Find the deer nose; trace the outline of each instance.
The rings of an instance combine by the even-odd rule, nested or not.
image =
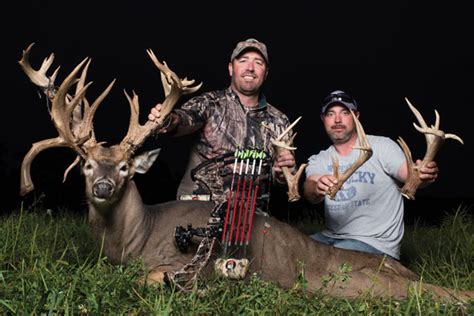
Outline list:
[[[93,187],[93,193],[96,198],[100,198],[105,199],[110,198],[114,192],[114,187],[113,183],[109,181],[104,179],[96,182]]]

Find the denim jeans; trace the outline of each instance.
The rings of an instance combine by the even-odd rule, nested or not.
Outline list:
[[[377,254],[382,254],[380,255],[386,254],[381,251],[361,241],[353,239],[338,239],[326,236],[321,233],[316,233],[310,236],[310,237],[315,240],[323,243],[329,245],[331,245],[337,248],[352,250]]]

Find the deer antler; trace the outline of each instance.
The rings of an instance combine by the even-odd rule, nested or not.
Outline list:
[[[88,145],[90,146],[96,142],[93,138],[92,118],[97,108],[102,101],[112,88],[114,80],[94,103],[91,107],[85,98],[85,94],[91,82],[84,84],[90,59],[86,58],[78,64],[62,83],[58,89],[53,85],[58,72],[59,66],[49,78],[46,74],[54,59],[54,54],[50,54],[49,58],[45,58],[39,70],[34,70],[29,62],[29,54],[34,42],[24,51],[22,57],[19,62],[20,66],[33,83],[42,89],[45,94],[51,102],[51,108],[50,113],[54,126],[58,132],[59,136],[55,138],[47,139],[34,143],[29,151],[23,160],[21,170],[21,185],[20,194],[24,195],[33,190],[34,186],[30,175],[31,164],[35,157],[42,151],[49,148],[58,147],[68,147],[72,149],[81,157],[85,157],[85,151]],[[65,170],[64,179],[66,178],[68,171],[80,160],[76,158],[76,160]],[[76,92],[74,96],[69,95],[68,91],[76,83]],[[86,65],[82,71],[81,78],[77,80],[76,76],[85,63]],[[83,106],[82,112],[81,105]]]
[[[120,145],[124,146],[133,152],[143,144],[147,137],[164,126],[167,118],[180,97],[187,94],[193,93],[199,89],[202,85],[202,83],[192,87],[195,81],[186,79],[179,79],[178,77],[172,70],[168,68],[165,62],[161,63],[150,48],[146,51],[158,69],[160,70],[162,83],[166,98],[163,102],[161,112],[162,114],[160,118],[154,121],[147,121],[143,126],[139,122],[139,107],[138,96],[134,91],[132,99],[125,91],[125,94],[129,102],[131,110],[131,114],[128,132]]]
[[[349,177],[361,166],[371,157],[373,152],[371,147],[368,141],[364,130],[360,122],[352,110],[351,109],[351,114],[355,123],[358,136],[358,140],[359,146],[353,146],[353,149],[360,149],[359,156],[357,159],[343,174],[339,174],[339,162],[336,156],[332,158],[333,162],[333,175],[338,179],[337,184],[330,188],[328,190],[326,194],[330,199],[334,199],[337,193],[342,187]]]
[[[298,190],[298,186],[301,175],[307,164],[302,164],[294,175],[291,172],[285,165],[281,168],[284,176],[287,182],[288,187],[289,191],[287,192],[288,196],[288,201],[290,202],[299,201],[300,197]],[[284,142],[282,140],[289,132],[299,121],[302,117],[300,116],[274,140],[272,142],[274,148],[277,154],[277,155],[285,149],[292,150],[296,150],[297,148],[292,146],[294,138],[296,135],[296,133],[291,137]]]
[[[22,58],[19,62],[20,66],[33,83],[42,89],[45,94],[51,99],[54,97],[55,89],[54,82],[58,73],[60,67],[56,68],[52,75],[48,77],[46,74],[52,64],[54,60],[54,53],[52,53],[47,57],[43,61],[41,66],[39,70],[34,70],[29,62],[29,55],[32,47],[35,43],[31,43],[26,50],[23,50]]]
[[[425,134],[427,146],[425,155],[421,163],[417,166],[413,161],[411,152],[405,141],[400,136],[397,140],[401,147],[405,155],[407,161],[408,173],[407,179],[404,185],[401,189],[402,195],[411,200],[415,200],[415,194],[422,181],[419,177],[419,169],[425,166],[429,162],[433,160],[442,145],[446,139],[453,139],[458,141],[462,144],[464,144],[462,139],[456,135],[446,133],[439,129],[440,117],[437,111],[435,109],[435,124],[430,127],[428,127],[420,113],[410,102],[406,97],[405,99],[409,107],[417,119],[420,126],[413,123],[414,127],[421,133]]]

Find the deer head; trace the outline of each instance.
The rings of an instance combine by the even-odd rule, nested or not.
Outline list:
[[[299,179],[307,164],[302,164],[299,168],[295,174],[294,174],[285,166],[281,168],[284,176],[287,182],[288,188],[288,201],[291,202],[298,201],[301,197],[299,194],[298,189]],[[296,137],[296,132],[292,137],[288,138],[287,135],[292,128],[298,123],[301,118],[300,117],[296,120],[276,138],[276,139],[272,141],[273,146],[277,155],[283,150],[287,149],[291,151],[298,149],[292,146],[295,135]],[[286,137],[285,141],[282,140]]]
[[[434,159],[438,151],[446,139],[453,139],[458,141],[462,144],[464,144],[462,139],[456,135],[446,133],[439,129],[440,117],[437,111],[435,109],[435,124],[430,127],[428,127],[420,113],[410,102],[406,97],[405,99],[409,107],[417,119],[420,126],[413,123],[416,130],[425,135],[427,146],[426,152],[423,159],[420,164],[416,165],[413,161],[411,152],[405,141],[400,136],[397,140],[405,155],[407,161],[408,175],[404,185],[401,189],[402,195],[411,200],[415,200],[415,194],[421,183],[419,176],[419,169],[421,168]]]
[[[160,72],[165,95],[162,110],[163,116],[157,121],[147,121],[143,126],[139,122],[139,107],[138,96],[134,92],[132,97],[124,92],[130,106],[131,112],[129,127],[127,134],[119,144],[107,147],[95,140],[92,121],[98,107],[110,91],[115,81],[114,79],[91,105],[84,96],[91,82],[85,84],[87,72],[91,60],[87,57],[75,67],[57,89],[54,83],[59,67],[48,78],[47,73],[54,59],[54,53],[45,59],[38,70],[33,69],[29,61],[29,56],[33,43],[24,52],[19,63],[25,73],[35,85],[41,88],[51,103],[50,115],[59,135],[55,138],[47,139],[34,143],[22,162],[21,173],[21,187],[20,194],[24,195],[33,190],[34,186],[30,174],[31,163],[40,152],[46,149],[56,147],[68,147],[74,150],[78,155],[74,162],[65,171],[64,180],[72,167],[82,160],[83,164],[83,172],[86,178],[86,185],[94,186],[87,190],[88,194],[93,194],[98,201],[109,197],[113,194],[115,189],[121,187],[121,183],[132,177],[135,172],[141,173],[146,172],[158,155],[159,150],[155,150],[136,156],[135,152],[153,132],[158,131],[162,128],[169,114],[181,95],[197,91],[201,85],[193,86],[194,80],[181,79],[164,64],[160,63],[150,48],[146,51]],[[102,170],[116,169],[114,174],[119,178],[108,178],[101,176]],[[75,91],[71,94],[70,90],[75,84]],[[82,68],[81,76],[76,76]]]
[[[359,146],[353,146],[354,149],[358,149],[360,150],[358,159],[347,169],[341,175],[339,172],[339,162],[336,156],[332,158],[333,164],[333,174],[337,179],[337,183],[332,187],[328,189],[327,194],[329,198],[334,199],[337,193],[354,172],[368,160],[372,155],[372,149],[368,141],[364,130],[360,122],[357,117],[351,109],[351,114],[355,123],[358,137]]]

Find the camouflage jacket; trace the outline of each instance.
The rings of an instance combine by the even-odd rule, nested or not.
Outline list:
[[[208,92],[191,99],[174,112],[180,116],[180,123],[176,131],[176,135],[183,135],[198,131],[199,135],[191,149],[187,168],[179,187],[177,195],[203,193],[198,183],[194,183],[191,178],[191,170],[204,161],[243,148],[252,148],[266,151],[270,156],[274,157],[274,151],[272,145],[272,140],[282,133],[289,124],[288,117],[280,111],[268,103],[262,94],[257,107],[249,109],[242,105],[236,93],[230,87],[226,89]],[[223,180],[224,189],[229,186],[230,176]],[[267,172],[272,169],[267,168]]]

